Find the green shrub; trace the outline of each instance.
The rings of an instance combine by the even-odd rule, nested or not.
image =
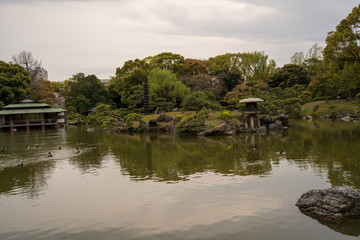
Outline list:
[[[321,101],[325,100],[325,97],[315,97],[311,100],[314,101]],[[329,99],[327,100],[332,100],[332,97],[330,96],[326,97]]]
[[[220,119],[226,120],[230,120],[232,117],[232,112],[228,110],[223,110],[220,114]]]
[[[228,101],[228,106],[225,108],[229,110],[234,110],[239,109],[240,105],[239,101],[241,100],[237,98],[233,98],[229,100]]]
[[[131,126],[134,123],[132,122],[139,121],[140,121],[143,116],[141,114],[135,113],[131,113],[127,115],[126,115],[123,120],[124,120],[127,127]]]
[[[198,112],[198,113],[187,116],[184,117],[181,122],[178,123],[175,129],[175,133],[178,134],[196,134],[200,132],[205,130],[205,121],[207,118],[208,114],[211,110],[202,110]]]
[[[219,101],[220,105],[225,107],[229,105],[228,101],[224,100],[221,100]]]
[[[251,87],[252,87],[257,84],[258,84],[258,81],[249,81],[245,82],[245,85]]]
[[[181,105],[182,109],[188,111],[196,111],[201,109],[204,107],[212,109],[220,110],[221,109],[221,105],[217,102],[214,95],[210,92],[206,91],[202,92],[203,91],[198,91],[192,93],[184,98],[184,100]]]
[[[178,119],[182,119],[184,117],[180,115],[176,115],[175,118]]]
[[[356,94],[355,99],[358,104],[360,104],[360,92]]]
[[[113,128],[119,125],[119,123],[117,119],[113,117],[109,116],[106,116],[103,120],[102,125],[104,128],[109,129]]]

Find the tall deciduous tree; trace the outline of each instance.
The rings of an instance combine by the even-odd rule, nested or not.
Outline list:
[[[189,92],[190,94],[190,89],[185,86],[181,81],[178,81],[175,74],[168,70],[164,70],[157,68],[151,71],[148,77],[149,89],[150,93],[155,94],[160,98],[163,98],[174,103],[180,103]]]
[[[29,95],[30,91],[30,85],[31,79],[29,73],[22,67],[17,64],[10,64],[0,61],[0,105],[5,104],[5,105],[23,100],[23,99]]]
[[[127,99],[134,93],[134,89],[139,89],[133,87],[140,85],[142,86],[144,82],[147,78],[147,76],[150,70],[150,65],[144,60],[134,59],[136,60],[129,60],[124,63],[123,67],[116,69],[116,74],[110,81],[108,86],[110,98],[118,107],[127,107],[128,105]],[[146,95],[144,92],[144,96]]]
[[[339,91],[342,92],[346,93],[348,99],[351,100],[353,91],[355,94],[359,91],[360,87],[360,63],[353,63],[351,64],[346,64],[343,69],[338,72],[335,76],[333,80]]]
[[[12,59],[14,62],[15,63],[21,66],[26,70],[29,72],[31,79],[31,84],[34,84],[37,79],[37,76],[42,67],[42,63],[41,59],[40,61],[34,58],[31,52],[23,51],[21,51],[17,56],[13,56]]]
[[[264,52],[255,52],[251,53],[245,53],[241,55],[241,67],[242,74],[244,77],[245,81],[260,80],[266,80],[270,74],[272,74],[276,66],[276,64],[274,60],[269,60],[268,62],[268,56],[267,54],[266,56]]]
[[[64,95],[66,98],[66,107],[73,106],[80,114],[85,114],[87,110],[96,106],[97,104],[105,102],[107,93],[105,87],[98,78],[94,75],[87,75],[86,77],[84,73],[79,73],[75,75],[70,79],[65,81]]]
[[[353,8],[352,12],[336,26],[336,30],[329,32],[326,41],[326,46],[324,50],[324,59],[326,64],[330,64],[332,68],[336,71],[344,68],[346,64],[356,63],[360,63],[360,5]]]
[[[305,63],[305,56],[303,52],[298,52],[294,53],[292,57],[290,59],[290,63],[293,64],[303,66]]]
[[[52,104],[55,102],[55,98],[54,89],[50,81],[48,80],[43,79],[39,79],[34,83],[30,94],[30,98],[36,101],[45,102],[51,104]]]
[[[189,76],[201,74],[207,74],[208,72],[207,65],[206,67],[205,61],[200,60],[196,59],[186,59],[184,63],[183,68],[181,72],[181,75]]]
[[[294,86],[296,84],[304,85],[305,87],[309,84],[310,80],[310,77],[309,77],[305,68],[301,66],[292,64],[288,64],[286,65],[285,65],[281,68],[277,69],[269,78],[269,85],[272,87],[280,87],[284,89],[285,88]]]
[[[225,87],[227,91],[231,91],[234,87],[244,81],[244,77],[241,71],[241,54],[239,53],[233,54],[235,53],[228,53],[226,54],[217,56],[209,59],[206,63],[209,70],[210,75],[216,76],[223,82]]]
[[[152,70],[153,69],[157,68],[165,70],[170,70],[177,75],[180,75],[181,71],[182,71],[185,60],[183,56],[179,54],[175,54],[170,52],[164,52],[159,54],[152,57],[145,58],[144,60],[150,64]]]
[[[218,100],[221,96],[221,95],[224,91],[224,87],[222,81],[220,81],[217,77],[202,73],[203,74],[194,75],[180,76],[178,79],[188,87],[190,88],[192,92],[199,91],[209,91],[213,93],[216,97]]]

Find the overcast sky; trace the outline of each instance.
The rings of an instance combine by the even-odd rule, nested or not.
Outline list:
[[[31,51],[34,57],[42,60],[43,66],[49,73],[49,80],[60,81],[70,78],[75,73],[95,74],[100,78],[108,78],[115,73],[116,67],[121,67],[125,61],[137,58],[141,59],[164,52],[171,52],[180,54],[186,58],[205,59],[227,53],[263,51],[280,66],[289,62],[291,57],[295,52],[302,51],[306,52],[315,42],[325,47],[325,40],[328,32],[334,30],[341,20],[347,16],[359,2],[354,0],[104,0],[0,0],[0,60],[8,62],[22,50]]]

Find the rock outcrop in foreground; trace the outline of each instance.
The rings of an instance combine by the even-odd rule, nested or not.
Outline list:
[[[341,220],[346,217],[356,216],[360,216],[360,190],[355,189],[350,187],[337,187],[321,190],[311,190],[303,194],[299,199],[296,204],[303,213],[315,216],[326,219],[333,220]]]

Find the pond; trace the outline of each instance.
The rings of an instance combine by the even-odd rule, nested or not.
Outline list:
[[[85,127],[71,127],[64,129],[19,131],[12,134],[4,131],[0,133],[0,147],[5,146],[4,151],[0,152],[0,239],[45,239],[103,239],[293,239],[353,239],[360,235],[360,219],[352,219],[339,224],[316,220],[301,213],[295,204],[301,194],[311,189],[321,189],[333,186],[352,186],[360,189],[360,123],[350,122],[312,121],[293,121],[293,127],[287,130],[260,134],[244,134],[228,137],[181,137],[161,134],[155,135],[106,134],[100,130],[88,133]]]

